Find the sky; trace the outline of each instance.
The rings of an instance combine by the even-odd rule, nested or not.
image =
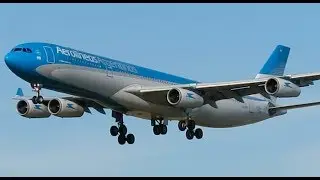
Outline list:
[[[247,79],[254,78],[278,43],[291,48],[285,73],[290,74],[314,72],[320,72],[320,27],[319,23],[320,11],[320,4],[168,4],[47,4],[1,4],[0,9],[0,57],[4,57],[15,45],[26,42],[49,42],[95,54],[205,82],[215,82]],[[2,60],[0,64],[2,88],[0,95],[2,102],[0,106],[0,176],[320,176],[320,151],[319,130],[320,126],[318,106],[292,110],[285,115],[254,124],[240,127],[223,129],[203,128],[204,136],[201,140],[187,140],[184,132],[178,131],[177,122],[169,122],[167,135],[154,136],[150,121],[125,116],[125,122],[129,131],[135,135],[136,140],[133,145],[119,145],[116,138],[109,134],[110,127],[115,124],[109,109],[105,116],[93,110],[93,115],[86,114],[80,118],[65,119],[54,117],[46,119],[27,119],[19,116],[15,109],[17,102],[11,99],[15,94],[18,87],[23,88],[25,95],[33,95],[30,85],[13,74]],[[301,95],[297,98],[278,100],[280,104],[302,103],[320,100],[319,85],[316,81],[315,86],[303,88]],[[42,90],[42,96],[56,96],[61,94],[48,90]]]

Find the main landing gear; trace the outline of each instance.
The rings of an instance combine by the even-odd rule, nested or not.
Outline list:
[[[199,128],[195,129],[195,125],[196,125],[194,120],[187,120],[185,121],[179,121],[178,126],[179,130],[181,131],[185,131],[187,128],[186,135],[186,136],[188,140],[192,140],[194,137],[194,135],[197,139],[201,139],[203,137],[203,133],[202,129]]]
[[[124,144],[127,142],[129,144],[133,144],[135,142],[135,138],[133,134],[127,134],[127,129],[123,122],[123,114],[115,111],[112,111],[112,117],[114,117],[115,118],[117,123],[118,123],[118,126],[112,126],[110,129],[110,134],[113,136],[117,136],[118,134],[118,140],[119,144],[123,145]]]
[[[151,126],[153,126],[153,133],[156,135],[161,135],[159,134],[165,135],[167,132],[167,126],[168,122],[167,120],[163,120],[163,118],[159,118],[158,120],[154,119],[151,120]]]
[[[32,98],[32,102],[35,104],[41,104],[44,100],[44,98],[40,95],[40,91],[42,87],[42,85],[40,84],[36,84],[32,83],[31,86],[34,92],[35,91],[37,94],[37,96],[33,96]]]

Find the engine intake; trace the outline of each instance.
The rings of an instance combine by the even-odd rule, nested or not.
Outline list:
[[[301,91],[300,87],[293,83],[289,81],[279,78],[270,78],[265,84],[265,90],[267,93],[276,97],[297,97],[300,95]]]
[[[174,88],[170,90],[169,90],[167,94],[167,100],[169,104],[176,107],[189,108],[194,108],[202,106],[204,102],[203,98],[197,94],[195,92],[184,89],[178,88]]]
[[[53,99],[49,101],[48,105],[48,109],[51,114],[56,116],[59,117],[81,117],[84,113],[84,108],[80,105],[72,101],[71,101],[64,99],[56,98],[58,99]]]
[[[31,118],[46,118],[51,116],[51,115],[48,110],[47,106],[43,104],[35,104],[30,100],[20,100],[17,104],[16,109],[19,114],[24,117]]]

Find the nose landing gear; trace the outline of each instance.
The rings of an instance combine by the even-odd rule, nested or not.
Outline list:
[[[38,94],[37,95],[32,97],[32,102],[35,104],[41,104],[44,100],[44,98],[40,95],[40,91],[42,87],[42,85],[38,83],[37,84],[33,83],[31,83],[31,86],[33,90],[34,91]]]

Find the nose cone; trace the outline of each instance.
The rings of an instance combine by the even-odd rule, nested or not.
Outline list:
[[[8,53],[5,57],[5,62],[8,61],[9,57]]]
[[[10,52],[9,53],[5,55],[4,59],[7,66],[11,71],[19,77],[25,80],[32,79],[33,79],[38,76],[37,75],[35,71],[35,69],[38,65],[35,60],[34,62],[34,57],[30,55],[22,53]]]
[[[18,59],[17,61],[18,57],[15,57],[17,56],[11,53],[7,53],[9,54],[6,54],[5,58],[5,62],[7,66],[11,69],[17,67]]]
[[[12,52],[8,53],[5,57],[5,62],[8,68],[13,72],[18,75],[18,74],[23,73],[27,70],[28,66],[21,58],[22,58],[20,54],[20,57],[19,54],[11,53]]]
[[[8,67],[12,66],[13,60],[11,55],[10,57],[10,53],[9,53],[5,55],[5,59],[4,59],[6,64]]]

